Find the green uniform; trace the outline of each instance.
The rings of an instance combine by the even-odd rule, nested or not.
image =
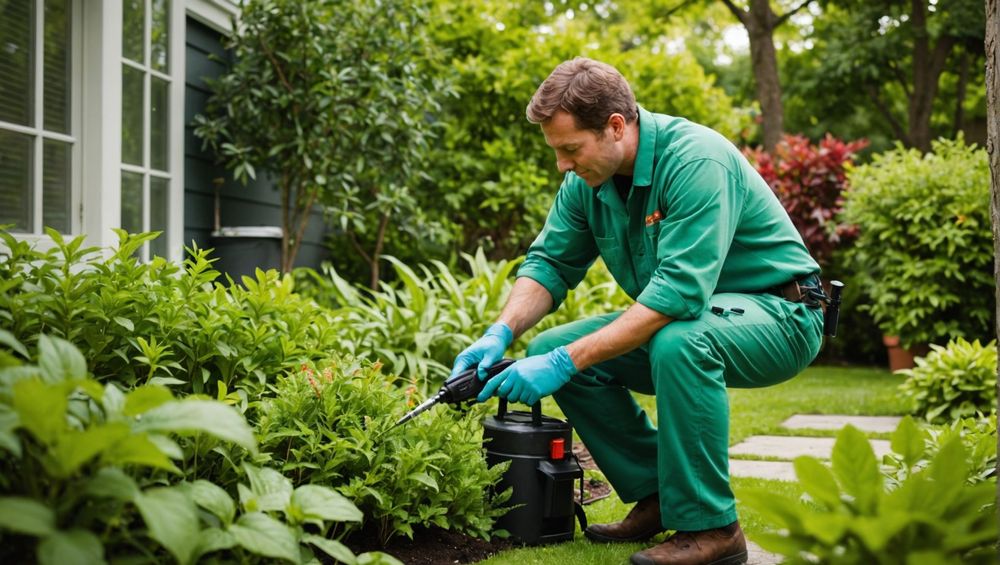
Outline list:
[[[576,374],[554,397],[621,498],[628,503],[658,491],[664,527],[689,531],[722,527],[737,519],[728,473],[728,400],[725,387],[757,387],[775,384],[796,375],[815,358],[822,340],[822,310],[786,300],[765,291],[819,271],[790,219],[766,183],[732,144],[710,129],[679,118],[648,112],[640,107],[638,144],[631,189],[624,203],[611,179],[595,190],[571,172],[566,175],[545,224],[516,275],[540,282],[551,293],[555,310],[600,255],[618,284],[636,301],[674,319],[640,348]],[[542,354],[602,328],[621,313],[613,313],[564,325],[541,334],[529,344],[528,355]],[[629,391],[656,395],[658,430],[635,402]],[[713,314],[713,305],[725,310]]]

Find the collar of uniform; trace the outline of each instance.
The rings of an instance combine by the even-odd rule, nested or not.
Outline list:
[[[633,168],[633,186],[651,186],[653,173],[653,159],[656,140],[656,124],[653,114],[638,106],[639,138],[636,156]]]

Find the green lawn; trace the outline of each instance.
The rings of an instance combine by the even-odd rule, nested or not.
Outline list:
[[[734,444],[751,435],[793,433],[779,427],[781,422],[795,414],[899,415],[906,413],[907,404],[896,389],[903,379],[884,370],[869,368],[811,367],[795,378],[783,384],[763,389],[747,390],[730,390],[731,427],[730,442]],[[481,563],[491,565],[514,564],[520,565],[607,564],[627,563],[630,554],[644,548],[646,544],[623,544],[607,545],[590,543],[578,531],[574,541],[550,546],[521,548],[503,552]],[[626,514],[629,507],[613,496],[586,507],[588,520],[594,523],[618,520]],[[802,492],[796,483],[736,478],[731,482],[738,498],[741,489],[762,486],[779,494],[795,495]],[[765,526],[756,514],[741,507],[741,524],[750,539]],[[640,402],[654,419],[653,397],[637,396]],[[560,412],[550,398],[544,404],[545,413],[559,417]],[[833,432],[815,431],[809,435],[832,435]]]

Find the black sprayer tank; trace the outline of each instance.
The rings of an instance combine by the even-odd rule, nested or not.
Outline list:
[[[567,422],[541,414],[540,402],[532,406],[532,412],[512,411],[507,413],[507,400],[501,399],[497,416],[488,416],[484,421],[484,444],[487,462],[491,466],[510,460],[510,465],[497,488],[497,493],[512,487],[512,496],[507,504],[513,508],[497,521],[496,528],[507,530],[516,541],[527,544],[542,544],[573,539],[575,524],[574,482],[579,478],[582,489],[583,471],[572,452],[572,428]]]

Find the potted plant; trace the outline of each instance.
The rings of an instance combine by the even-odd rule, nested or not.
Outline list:
[[[957,337],[973,339],[992,335],[994,315],[993,245],[989,212],[989,172],[986,152],[959,139],[934,141],[931,154],[900,147],[875,157],[871,163],[852,170],[844,210],[845,220],[859,227],[858,239],[849,253],[849,261],[870,300],[867,308],[884,334],[887,347],[913,350],[918,355],[926,351],[927,344],[944,342]]]

